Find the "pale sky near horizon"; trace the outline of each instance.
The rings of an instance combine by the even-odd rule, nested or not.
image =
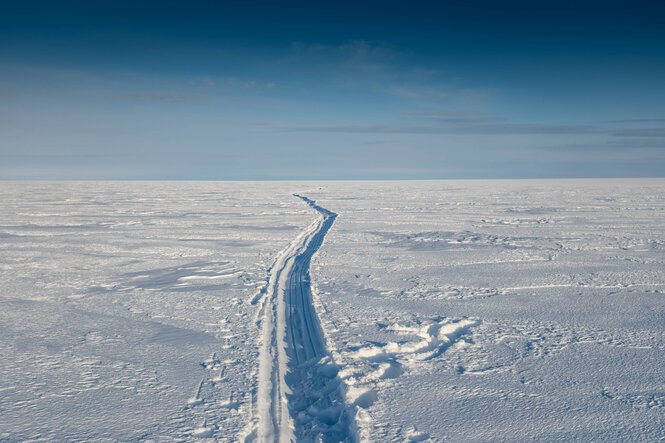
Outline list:
[[[374,2],[272,2],[24,1],[0,1],[0,179],[421,179],[444,178],[632,177],[665,176],[665,8],[656,2],[512,1]]]

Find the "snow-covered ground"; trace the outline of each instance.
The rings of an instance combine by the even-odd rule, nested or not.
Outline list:
[[[312,221],[311,211],[282,185],[211,183],[101,183],[97,182],[65,183],[0,183],[0,356],[0,439],[15,441],[39,438],[50,441],[89,439],[127,440],[156,439],[166,441],[194,435],[233,439],[247,425],[250,394],[256,379],[259,331],[255,324],[256,303],[275,256]]]
[[[328,185],[303,193],[340,215],[313,264],[312,275],[319,297],[323,325],[350,392],[364,396],[358,422],[361,435],[378,441],[432,438],[437,441],[655,441],[665,436],[665,180],[576,181],[432,182],[361,183]]]
[[[208,438],[224,441],[309,437],[319,432],[323,440],[427,441],[659,441],[665,430],[665,180],[623,180],[230,183],[218,182],[3,182],[0,191],[0,440],[190,440]]]

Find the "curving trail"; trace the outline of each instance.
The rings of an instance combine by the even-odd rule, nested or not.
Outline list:
[[[337,215],[305,197],[295,194],[320,214],[317,220],[298,236],[290,246],[281,253],[272,269],[263,307],[263,316],[261,320],[262,338],[259,361],[258,384],[251,428],[245,440],[265,442],[313,441],[336,442],[357,440],[352,414],[345,402],[344,386],[337,375],[338,370],[326,348],[319,320],[312,304],[309,270],[311,259],[321,246]]]

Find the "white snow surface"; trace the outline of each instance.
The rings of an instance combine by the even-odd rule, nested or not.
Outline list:
[[[104,440],[109,441],[266,441],[279,440],[368,441],[659,441],[665,431],[665,179],[619,180],[424,181],[420,182],[0,182],[0,441]]]
[[[146,183],[100,182],[31,183],[1,183],[0,273],[0,439],[15,441],[38,439],[46,441],[96,440],[123,441],[152,440],[166,441],[202,437],[233,441],[250,419],[250,398],[257,372],[259,330],[255,323],[256,301],[265,286],[275,257],[311,222],[312,212],[289,192],[290,186],[275,184],[152,182]]]

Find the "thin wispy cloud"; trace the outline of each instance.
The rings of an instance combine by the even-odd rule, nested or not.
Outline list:
[[[86,160],[107,159],[117,157],[119,156],[117,154],[109,153],[105,154],[97,153],[53,153],[36,152],[32,153],[10,154],[4,156],[5,160],[9,161],[13,160],[35,162],[47,162],[57,160]]]
[[[437,85],[407,84],[403,82],[393,82],[377,86],[376,90],[384,94],[390,95],[413,100],[420,100],[424,99],[428,100],[444,100],[450,98],[454,92],[445,86]]]
[[[616,136],[623,137],[665,137],[665,128],[641,128],[637,129],[625,129],[617,131],[613,134]]]
[[[296,41],[292,43],[293,54],[289,57],[290,59],[312,57],[326,57],[334,56],[345,60],[368,61],[374,61],[381,60],[385,61],[395,59],[399,54],[404,53],[399,48],[387,42],[383,41],[351,40],[335,45],[316,43],[309,43]]]
[[[644,118],[642,119],[630,119],[610,120],[607,122],[611,123],[665,123],[665,118]]]
[[[186,103],[197,102],[209,99],[209,96],[199,93],[175,91],[136,91],[123,94],[121,96],[134,100],[146,102],[177,103]]]
[[[18,90],[15,88],[4,87],[0,87],[0,98],[8,98],[13,97],[18,95]]]
[[[607,141],[587,143],[572,143],[568,144],[540,146],[538,149],[553,151],[590,152],[624,151],[647,150],[665,150],[665,139],[628,138],[623,139],[616,139]]]
[[[360,125],[312,126],[283,128],[287,131],[300,132],[358,133],[381,134],[447,134],[470,135],[515,135],[538,134],[590,134],[601,133],[598,129],[592,126],[584,125],[560,125],[508,123],[504,124],[466,125],[410,125],[388,124]]]
[[[214,81],[209,77],[203,77],[199,79],[200,84],[204,85],[205,86],[212,86],[214,85]]]
[[[491,122],[506,121],[506,118],[497,116],[496,115],[484,112],[466,111],[406,111],[402,113],[407,117],[416,118],[424,118],[436,121],[442,123],[482,123]]]

